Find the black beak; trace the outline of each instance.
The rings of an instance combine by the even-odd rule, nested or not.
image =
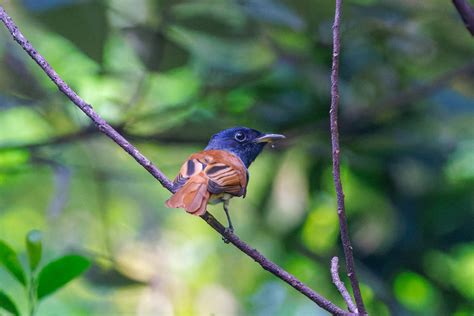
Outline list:
[[[264,135],[255,139],[256,144],[257,143],[261,143],[263,142],[268,143],[272,143],[279,140],[287,138],[283,135],[279,134],[264,134]]]

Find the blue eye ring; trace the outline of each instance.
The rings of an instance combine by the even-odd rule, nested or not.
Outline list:
[[[243,132],[239,131],[235,133],[234,138],[235,140],[239,142],[243,142],[245,141],[247,137],[246,136]]]

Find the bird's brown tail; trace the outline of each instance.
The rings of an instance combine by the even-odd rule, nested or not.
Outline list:
[[[207,177],[197,175],[190,178],[170,199],[166,201],[166,205],[171,208],[184,208],[188,212],[194,215],[201,216],[206,212],[206,208],[210,195],[209,191],[207,189],[208,180]]]

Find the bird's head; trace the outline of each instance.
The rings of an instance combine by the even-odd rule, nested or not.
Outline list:
[[[266,144],[285,138],[285,136],[278,134],[266,134],[250,128],[244,127],[236,127],[223,130],[212,136],[205,150],[223,150],[228,151],[238,156],[243,162],[248,169],[250,165],[260,153]]]

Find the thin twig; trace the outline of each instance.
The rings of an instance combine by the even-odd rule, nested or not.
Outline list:
[[[470,6],[467,0],[454,0],[452,1],[458,12],[464,22],[466,27],[473,37],[474,35],[474,7]]]
[[[334,284],[347,304],[349,311],[350,311],[357,314],[357,309],[349,293],[344,284],[341,280],[339,276],[339,258],[336,256],[332,258],[331,263],[331,269],[330,267],[331,272],[332,280]]]
[[[110,138],[121,147],[162,184],[167,189],[171,192],[174,192],[173,184],[154,164],[142,154],[93,110],[92,106],[88,104],[75,93],[59,76],[43,57],[36,50],[23,35],[13,21],[0,5],[0,18],[16,41],[44,71],[64,94],[92,120],[99,130]],[[261,265],[266,270],[287,283],[321,307],[327,311],[335,315],[351,315],[314,291],[295,277],[265,257],[255,249],[254,249],[241,240],[234,234],[230,232],[210,214],[206,213],[201,218],[239,249]]]
[[[347,273],[351,283],[358,311],[363,315],[366,313],[354,265],[354,261],[352,248],[349,236],[345,211],[344,195],[340,175],[340,153],[338,123],[338,107],[339,103],[338,86],[338,75],[340,47],[340,24],[342,0],[336,0],[335,17],[333,27],[333,51],[332,60],[331,83],[330,127],[331,131],[332,154],[333,166],[333,174],[335,187],[337,195],[337,202],[341,239],[345,257]]]

